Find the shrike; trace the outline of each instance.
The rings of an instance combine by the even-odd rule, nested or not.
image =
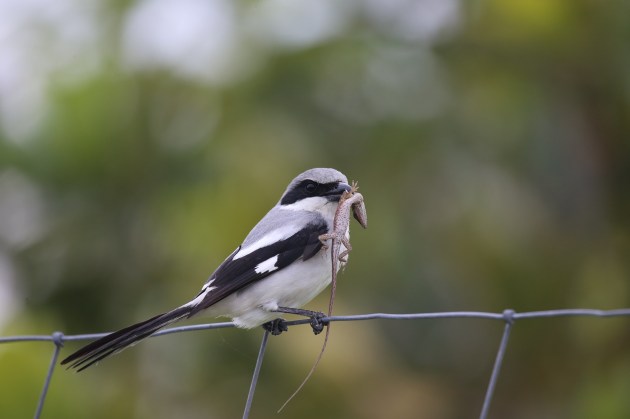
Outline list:
[[[289,313],[310,316],[314,332],[321,331],[322,325],[318,323],[318,313],[299,309],[326,288],[332,282],[331,253],[326,251],[318,237],[333,231],[333,221],[339,200],[344,191],[351,191],[346,176],[332,168],[315,168],[304,172],[291,181],[280,200],[251,231],[244,240],[210,276],[197,296],[189,302],[170,311],[112,333],[83,347],[61,362],[80,371],[136,342],[149,336],[167,325],[202,313],[216,317],[230,317],[237,327],[249,329],[261,325],[274,334],[278,334],[287,328],[278,318],[278,313]]]

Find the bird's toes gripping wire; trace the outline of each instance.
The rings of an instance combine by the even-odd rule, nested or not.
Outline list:
[[[312,329],[314,334],[317,335],[323,331],[324,327],[325,326],[329,323],[328,321],[324,321],[323,318],[327,316],[324,313],[320,312],[314,312],[314,314],[310,316],[310,323],[309,323]]]
[[[271,321],[267,322],[262,325],[263,328],[270,333],[275,336],[279,335],[284,332],[288,331],[288,327],[287,323],[284,319],[278,318]]]
[[[315,335],[320,334],[328,323],[329,322],[322,319],[326,317],[325,313],[308,310],[286,307],[278,307],[273,311],[281,313],[294,314],[304,316],[310,319],[309,323]],[[287,330],[287,325],[285,321],[281,319],[277,319],[263,325],[263,327],[274,335],[277,335]],[[274,322],[282,322],[278,324],[274,324]],[[281,329],[277,328],[281,326]]]

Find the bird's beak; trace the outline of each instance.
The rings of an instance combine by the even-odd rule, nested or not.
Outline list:
[[[326,195],[330,201],[338,201],[343,193],[346,192],[350,192],[351,190],[351,186],[346,183],[342,182],[340,182],[337,186],[337,187],[327,192]]]

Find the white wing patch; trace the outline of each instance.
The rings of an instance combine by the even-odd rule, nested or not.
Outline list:
[[[278,255],[275,256],[264,261],[258,264],[255,268],[255,272],[259,274],[261,274],[267,272],[271,272],[279,268],[276,265],[276,264],[278,260]]]
[[[296,233],[295,232],[297,231],[289,228],[287,229],[279,229],[271,232],[271,233],[264,236],[260,239],[248,246],[243,248],[238,252],[234,255],[233,260],[236,260],[249,254],[259,249],[285,239]]]

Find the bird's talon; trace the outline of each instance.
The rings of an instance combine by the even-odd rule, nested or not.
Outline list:
[[[278,318],[271,321],[267,322],[262,325],[263,328],[270,333],[275,336],[279,335],[283,332],[288,331],[288,327],[287,323],[284,319]]]
[[[328,323],[328,321],[323,321],[322,318],[326,316],[325,315],[324,313],[318,312],[310,318],[310,324],[312,328],[314,334],[317,335],[322,332],[324,328]]]

